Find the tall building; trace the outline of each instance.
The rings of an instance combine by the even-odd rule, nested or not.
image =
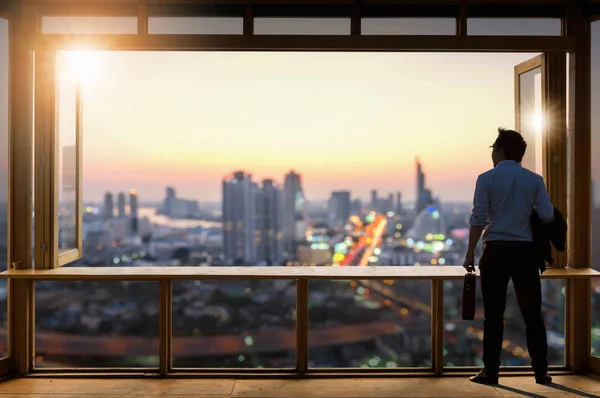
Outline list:
[[[110,192],[106,192],[108,193],[105,193],[104,203],[103,216],[105,219],[110,219],[114,217],[114,207],[113,194]]]
[[[371,210],[375,211],[379,211],[379,206],[378,191],[376,190],[372,190],[371,193]]]
[[[392,211],[392,213],[395,209],[394,202],[394,197],[393,193],[389,193],[386,203],[385,213],[386,212],[388,212]]]
[[[265,179],[260,187],[257,186],[255,190],[255,202],[256,206],[255,219],[255,227],[256,259],[259,264],[264,263],[268,265],[281,264],[283,261],[283,238],[282,234],[283,224],[283,191],[270,179]]]
[[[130,210],[131,226],[131,230],[134,235],[138,233],[138,192],[132,188],[130,191]]]
[[[284,183],[283,204],[283,228],[284,248],[287,253],[289,259],[295,259],[297,254],[297,245],[300,240],[303,240],[306,230],[306,200],[302,188],[301,179],[301,175],[296,173],[292,169],[285,177]]]
[[[395,212],[398,214],[402,214],[403,210],[402,205],[402,196],[401,192],[398,191],[396,194],[396,208]]]
[[[252,181],[251,175],[241,171],[237,171],[230,176],[225,178],[222,183],[223,240],[224,254],[227,262],[240,265],[251,264],[256,261],[256,247],[254,237],[255,231],[256,215],[255,194],[256,186]]]
[[[126,217],[126,205],[125,194],[121,192],[118,195],[117,205],[118,209],[118,218],[122,218]]]
[[[426,208],[434,203],[431,192],[430,190],[425,188],[425,174],[422,169],[422,166],[418,158],[416,160],[416,178],[417,182],[416,209],[417,214]]]
[[[167,187],[166,190],[166,196],[164,204],[164,213],[169,216],[172,216],[176,199],[176,194],[175,189],[171,187]]]
[[[352,203],[351,209],[351,213],[353,214],[360,215],[362,211],[362,203],[360,199],[358,198],[356,198]]]
[[[328,204],[330,226],[335,227],[341,226],[345,225],[349,218],[351,214],[351,195],[349,191],[333,191]]]

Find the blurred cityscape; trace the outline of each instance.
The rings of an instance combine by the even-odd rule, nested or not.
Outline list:
[[[443,203],[427,185],[423,165],[416,159],[415,168],[416,201],[404,202],[402,192],[396,189],[382,195],[374,189],[368,201],[352,197],[351,190],[333,191],[328,201],[312,201],[304,195],[302,174],[290,170],[279,183],[273,180],[253,181],[250,171],[237,170],[222,179],[222,203],[204,203],[178,197],[175,188],[167,187],[162,203],[142,203],[138,191],[108,193],[98,202],[84,204],[84,258],[69,266],[333,266],[460,266],[466,249],[471,203]],[[315,367],[422,367],[431,366],[431,283],[426,281],[347,281],[312,281],[309,287],[309,365]],[[294,367],[295,281],[181,281],[173,284],[173,338],[174,367]],[[36,366],[157,366],[158,356],[158,287],[156,283],[37,282],[36,287]],[[444,312],[445,360],[447,366],[481,365],[483,301],[479,298],[476,322],[461,321],[462,281],[445,282]],[[564,364],[564,281],[543,281],[544,308],[550,344],[550,363]],[[507,305],[503,362],[507,365],[528,365],[528,358],[521,316],[514,298]],[[61,243],[74,241],[72,206],[63,206],[60,211]]]

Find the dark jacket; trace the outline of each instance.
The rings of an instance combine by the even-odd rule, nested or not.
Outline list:
[[[531,217],[531,222],[534,244],[538,254],[538,266],[542,274],[546,269],[546,263],[552,265],[554,260],[551,253],[551,242],[557,251],[564,252],[566,244],[567,225],[561,212],[555,206],[554,211],[554,220],[547,224],[542,221],[536,211],[534,210]]]

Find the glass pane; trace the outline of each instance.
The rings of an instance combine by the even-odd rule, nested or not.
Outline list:
[[[537,68],[520,75],[520,122],[521,124],[520,131],[528,145],[527,150],[522,162],[523,166],[543,176],[543,147],[542,136],[543,128],[542,105],[541,68]]]
[[[295,324],[296,294],[295,281],[289,280],[269,281],[252,280],[238,281],[173,281],[173,367],[213,368],[295,368]]]
[[[591,246],[592,254],[592,268],[596,270],[600,271],[600,21],[592,22],[591,29],[592,51],[591,68],[592,100],[591,104],[592,108],[592,168],[591,172],[592,184],[591,190],[592,192],[592,214],[592,242]],[[591,321],[592,327],[592,355],[600,358],[600,279],[596,278],[592,280],[592,317]]]
[[[465,321],[461,318],[463,281],[444,281],[444,361],[445,367],[471,366],[483,367],[482,357],[483,351],[483,304],[480,287],[480,281],[478,280],[476,300],[476,315],[474,321]],[[548,347],[548,354],[547,358],[550,365],[565,365],[564,336],[565,308],[565,280],[542,280],[542,311],[547,331]],[[527,349],[524,321],[520,312],[512,283],[508,286],[501,364],[503,366],[530,366],[530,361]]]
[[[42,33],[47,34],[137,34],[137,17],[42,17]]]
[[[243,34],[243,18],[195,17],[149,17],[148,30],[149,34]]]
[[[378,265],[460,264],[465,251],[474,186],[477,176],[492,167],[488,146],[496,139],[497,126],[514,126],[514,67],[534,54],[235,52],[95,52],[93,56],[95,83],[84,87],[85,115],[83,149],[84,182],[83,257],[79,264],[93,266],[242,265],[330,264],[344,252],[342,241],[357,239],[366,232],[348,221],[356,215],[367,228],[372,210],[378,225],[386,221],[384,243],[372,248],[374,256],[359,255],[356,260]],[[372,144],[357,148],[368,132]],[[330,159],[331,169],[322,169],[322,159]],[[371,71],[367,80],[355,78],[366,70]],[[398,111],[402,117],[402,127],[398,125]],[[461,106],[447,106],[457,100]]]
[[[157,367],[159,362],[158,316],[159,306],[159,284],[154,282],[54,282],[43,281],[35,283],[35,367],[42,368],[65,367],[70,368],[93,367]]]
[[[309,367],[397,368],[408,367],[431,367],[431,282],[427,281],[311,281],[309,285]]]
[[[516,36],[520,35],[527,36],[561,36],[561,19],[537,18],[516,18],[512,19],[508,18],[469,18],[467,22],[468,35],[512,35]]]
[[[364,35],[456,35],[456,23],[455,19],[445,18],[362,18],[361,25],[361,34]]]
[[[56,110],[57,114],[58,160],[58,223],[57,227],[58,235],[58,249],[60,254],[77,248],[77,160],[76,125],[77,77],[72,73],[65,54],[58,54],[58,72]]]
[[[351,22],[350,18],[255,18],[254,23],[254,33],[258,35],[349,35]]]
[[[8,252],[8,201],[9,179],[9,151],[8,122],[9,118],[8,93],[8,21],[4,19],[0,19],[0,272],[7,270]],[[7,337],[7,300],[8,296],[7,285],[7,280],[4,279],[0,281],[0,358],[4,357],[8,354]]]

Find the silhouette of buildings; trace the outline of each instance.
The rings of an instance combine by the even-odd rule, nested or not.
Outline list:
[[[118,210],[118,218],[122,218],[126,217],[126,205],[125,194],[121,192],[121,193],[118,194],[118,204],[117,202]]]
[[[336,227],[343,226],[348,220],[351,214],[351,196],[350,191],[333,191],[328,203],[329,223],[331,227]]]
[[[110,219],[114,217],[114,207],[113,194],[110,192],[106,192],[105,195],[104,201],[103,216],[105,219]]]
[[[283,192],[270,178],[263,181],[262,186],[255,186],[256,220],[255,225],[256,259],[259,264],[264,264],[269,265],[280,264],[283,260],[283,254],[284,250],[283,245]]]
[[[159,210],[159,214],[163,214],[173,218],[194,218],[200,215],[200,208],[197,200],[189,200],[177,198],[175,189],[171,187],[166,187],[166,196],[162,206]]]
[[[288,258],[293,259],[297,258],[297,245],[300,240],[303,240],[306,230],[306,201],[302,187],[301,176],[292,170],[284,177],[283,208],[283,229],[284,247]]]
[[[254,241],[255,221],[255,197],[254,188],[251,176],[243,171],[238,171],[223,180],[222,185],[223,238],[223,246],[225,259],[229,262],[240,265],[244,263],[254,263],[256,259],[256,246]]]
[[[417,186],[416,197],[416,212],[417,214],[421,212],[429,206],[434,204],[435,202],[432,197],[431,191],[425,187],[425,174],[423,171],[422,166],[418,158],[416,160],[416,182]]]
[[[129,194],[130,204],[131,231],[133,235],[137,234],[139,230],[138,215],[138,194],[136,190],[132,189]]]

